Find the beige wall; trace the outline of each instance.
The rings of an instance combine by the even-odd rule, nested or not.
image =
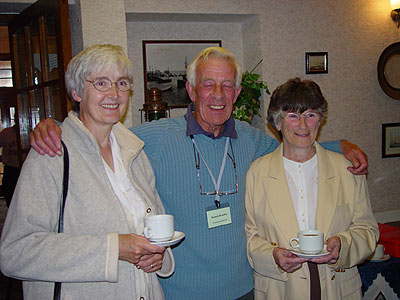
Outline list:
[[[224,46],[233,51],[245,69],[251,68],[261,57],[264,62],[259,69],[271,90],[291,77],[297,76],[318,81],[329,103],[328,122],[321,131],[320,141],[344,138],[355,142],[369,154],[369,171],[368,180],[373,208],[375,212],[400,208],[400,157],[381,159],[381,123],[400,122],[400,100],[395,100],[385,95],[379,86],[376,73],[378,57],[386,47],[399,40],[400,34],[390,17],[390,0],[355,0],[351,1],[307,0],[302,1],[284,0],[218,0],[172,0],[168,1],[150,0],[145,1],[133,0],[80,0],[75,2],[81,6],[82,37],[84,46],[97,42],[114,42],[126,47],[136,69],[135,88],[131,109],[125,125],[140,123],[138,110],[143,103],[143,85],[141,43],[142,39],[221,39]],[[325,51],[329,53],[329,74],[305,75],[305,52]],[[267,131],[263,118],[258,118],[255,125]],[[264,98],[264,108],[268,107],[268,97]],[[174,110],[173,115],[180,115],[183,110]]]

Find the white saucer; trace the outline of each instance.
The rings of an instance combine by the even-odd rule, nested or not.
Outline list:
[[[175,233],[173,237],[170,240],[161,242],[151,242],[152,244],[165,247],[171,246],[176,244],[182,240],[185,236],[185,235],[183,232],[175,231]]]
[[[316,254],[308,254],[304,253],[299,250],[289,250],[289,251],[297,256],[301,257],[302,258],[310,259],[319,257],[324,256],[329,254],[331,253],[327,251],[326,246],[325,244],[324,247],[322,251]]]
[[[390,255],[389,254],[385,254],[382,258],[370,259],[371,262],[378,262],[385,261],[389,259],[390,259]]]

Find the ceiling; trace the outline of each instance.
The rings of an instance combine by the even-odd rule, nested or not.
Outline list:
[[[17,3],[5,2],[1,2],[0,5],[0,25],[7,25],[10,20],[17,14],[24,10],[24,9],[28,7],[33,3]]]

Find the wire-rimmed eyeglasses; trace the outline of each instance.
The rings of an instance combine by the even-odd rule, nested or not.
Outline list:
[[[131,89],[132,85],[133,84],[131,79],[127,77],[120,78],[118,81],[114,82],[109,79],[105,77],[95,78],[93,81],[87,80],[86,81],[92,84],[95,89],[99,91],[104,92],[108,91],[114,84],[118,90],[124,92],[128,91]]]
[[[236,165],[235,158],[231,142],[230,141],[230,146],[232,154],[227,153],[228,157],[232,160],[235,176],[235,190],[225,192],[214,190],[216,191],[210,192],[203,192],[200,176],[200,155],[198,151],[196,151],[196,147],[193,144],[195,162],[195,166],[197,170],[197,174],[200,191],[201,196],[202,195],[217,195],[219,196],[236,194],[238,191],[238,182]]]
[[[312,111],[306,111],[301,114],[296,112],[290,112],[285,114],[281,114],[280,117],[287,120],[288,121],[295,124],[299,124],[302,117],[303,117],[305,122],[309,123],[313,123],[319,121],[321,116],[320,115],[318,112]]]

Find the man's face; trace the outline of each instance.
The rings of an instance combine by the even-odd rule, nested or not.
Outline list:
[[[196,71],[196,87],[192,87],[187,81],[186,87],[191,100],[195,103],[195,118],[199,124],[205,131],[210,132],[217,136],[221,133],[225,122],[229,119],[233,110],[233,106],[241,90],[241,85],[237,90],[235,86],[236,82],[236,73],[234,65],[231,61],[221,58],[209,57],[207,61],[199,61]]]

